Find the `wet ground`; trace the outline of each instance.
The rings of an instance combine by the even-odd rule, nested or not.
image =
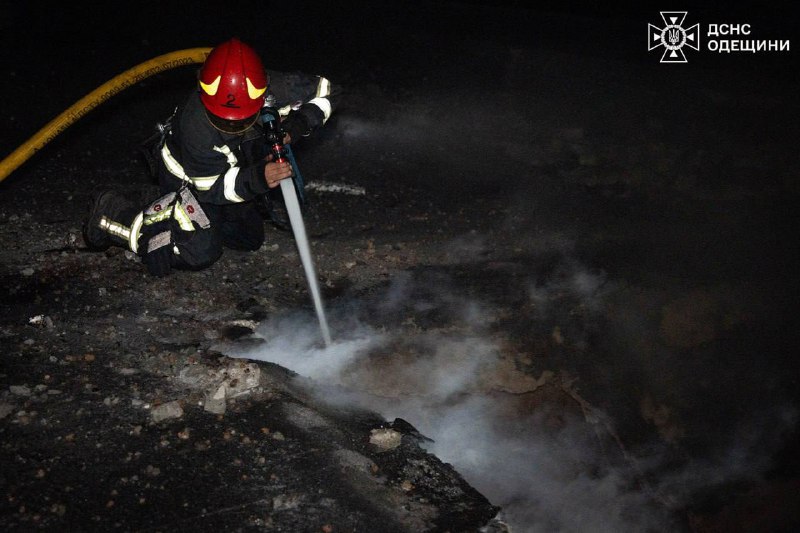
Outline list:
[[[10,152],[56,114],[113,75],[167,51],[213,44],[234,32],[263,50],[267,68],[325,73],[346,90],[327,128],[295,149],[309,188],[306,220],[335,343],[323,350],[291,234],[267,224],[268,243],[256,253],[227,252],[211,269],[153,281],[135,258],[119,250],[86,252],[79,230],[91,187],[109,183],[144,201],[153,190],[136,149],[188,90],[191,67],[160,74],[116,96],[66,131],[0,184],[1,302],[0,422],[3,500],[0,521],[5,529],[157,530],[474,531],[499,512],[489,528],[517,531],[788,531],[797,525],[797,251],[796,238],[798,105],[794,55],[718,56],[696,53],[687,65],[662,65],[642,47],[646,23],[659,21],[654,13],[544,12],[529,9],[441,3],[370,7],[343,4],[324,12],[300,2],[297,13],[320,13],[312,25],[297,14],[267,32],[201,6],[189,35],[174,30],[177,13],[131,14],[126,25],[74,27],[81,13],[67,10],[56,28],[21,6],[14,14],[30,53],[13,58],[8,74],[16,85],[1,101],[4,152]],[[776,33],[782,28],[773,16],[739,7],[738,14]],[[378,438],[403,439],[383,449]],[[706,8],[704,21],[725,17]]]

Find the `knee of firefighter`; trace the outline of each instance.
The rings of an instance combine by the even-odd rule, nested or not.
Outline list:
[[[199,230],[188,232],[181,232],[175,241],[179,258],[186,268],[197,270],[208,267],[219,259],[223,252],[222,242],[216,231],[210,230]]]
[[[263,219],[254,202],[222,206],[220,219],[217,228],[221,237],[223,246],[227,248],[244,251],[256,251],[262,246],[265,240],[265,235]]]
[[[265,237],[262,231],[261,235],[256,234],[254,235],[240,235],[233,238],[229,235],[225,235],[223,242],[224,246],[235,250],[246,251],[257,251],[264,243]]]

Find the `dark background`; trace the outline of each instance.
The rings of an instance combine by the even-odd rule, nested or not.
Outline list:
[[[503,62],[489,49],[466,65],[466,59],[484,44],[500,48],[530,50],[576,57],[599,67],[582,79],[580,71],[541,72],[542,83],[532,91],[557,91],[580,87],[585,98],[594,100],[594,108],[604,105],[597,99],[620,83],[649,97],[667,112],[679,108],[689,113],[702,97],[699,87],[791,102],[797,88],[797,53],[789,52],[720,54],[686,49],[688,65],[659,65],[661,49],[648,52],[644,44],[647,23],[662,24],[658,11],[670,6],[624,3],[607,6],[597,2],[561,2],[530,7],[520,2],[291,2],[281,3],[262,1],[230,4],[204,1],[187,4],[179,2],[148,2],[126,3],[79,2],[50,6],[40,2],[3,2],[2,33],[6,48],[4,67],[7,76],[0,105],[4,151],[9,152],[57,114],[108,79],[145,60],[179,49],[212,46],[235,35],[262,51],[269,69],[319,72],[342,84],[376,83],[396,93],[421,90],[420,82],[454,68],[450,81],[458,87],[460,75],[484,96],[476,101],[491,102]],[[791,41],[796,35],[797,8],[787,3],[756,4],[704,2],[696,6],[672,6],[689,12],[685,26],[700,22],[703,31],[709,23],[750,23],[753,34],[745,38]],[[163,76],[144,83],[146,88],[125,93],[102,105],[96,114],[113,113],[127,101],[156,96],[170,87],[164,83],[182,83],[184,76]],[[685,129],[693,118],[678,112],[672,121]],[[131,127],[147,121],[131,116]],[[73,128],[89,127],[90,117]],[[745,122],[737,127],[745,131],[752,127]],[[703,44],[709,39],[702,30]]]

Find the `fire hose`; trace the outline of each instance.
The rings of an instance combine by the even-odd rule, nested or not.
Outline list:
[[[159,56],[144,62],[116,76],[82,98],[52,120],[0,162],[0,182],[72,124],[113,96],[144,79],[161,72],[186,65],[204,62],[212,49],[206,47],[180,50]],[[321,301],[320,292],[300,207],[295,189],[297,183],[287,179],[280,182],[290,221],[319,321],[324,342],[327,347],[331,344],[330,334]],[[276,156],[285,158],[291,163],[294,173],[299,179],[300,173],[290,147],[279,142],[271,146]],[[267,113],[261,118],[266,126],[271,128],[277,123],[271,123]]]
[[[193,48],[173,52],[159,56],[138,65],[116,76],[82,98],[52,120],[0,162],[0,182],[68,127],[114,95],[146,78],[161,72],[178,67],[195,63],[203,63],[210,52],[212,48]]]
[[[280,181],[281,190],[300,257],[302,262],[320,327],[323,340],[326,347],[331,346],[331,337],[328,324],[322,303],[321,295],[303,219],[298,194],[302,199],[302,178],[290,146],[282,144],[283,135],[280,129],[278,113],[265,106],[261,114],[261,118],[265,131],[265,138],[275,161],[280,162],[288,161],[292,168],[295,179],[285,179]]]

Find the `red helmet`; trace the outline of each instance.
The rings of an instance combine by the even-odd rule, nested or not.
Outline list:
[[[255,115],[262,107],[267,86],[267,77],[260,59],[254,49],[234,38],[217,46],[210,52],[199,73],[200,97],[206,109],[212,114],[223,119],[238,121]]]

